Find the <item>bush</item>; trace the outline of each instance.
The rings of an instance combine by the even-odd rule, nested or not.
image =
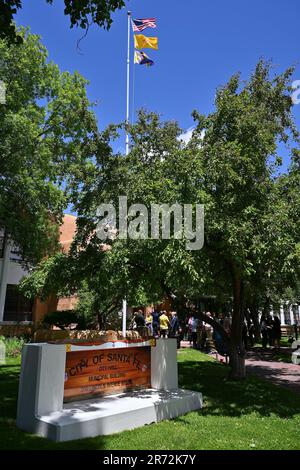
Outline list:
[[[6,357],[16,357],[20,355],[24,344],[25,344],[29,341],[26,338],[22,337],[8,337],[0,336],[0,341],[4,343],[6,350]]]
[[[55,326],[63,330],[70,328],[75,329],[85,329],[86,325],[84,320],[81,315],[75,310],[66,310],[62,311],[58,311],[52,312],[46,315],[43,321],[43,325],[50,327]]]

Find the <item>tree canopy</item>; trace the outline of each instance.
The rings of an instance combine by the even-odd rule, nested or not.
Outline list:
[[[16,242],[24,256],[34,263],[57,245],[58,226],[62,219],[63,212],[69,202],[70,191],[79,183],[94,153],[95,142],[97,138],[97,123],[86,94],[87,81],[78,73],[61,72],[56,64],[47,60],[47,51],[40,41],[39,37],[23,29],[18,32],[24,40],[21,45],[12,44],[9,49],[5,40],[0,40],[0,78],[6,85],[6,103],[0,105],[0,226],[5,228],[8,235]]]

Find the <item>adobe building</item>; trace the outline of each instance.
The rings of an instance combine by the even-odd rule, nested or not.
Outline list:
[[[77,301],[76,297],[64,298],[59,299],[54,296],[49,297],[46,302],[42,302],[37,298],[33,301],[26,299],[18,290],[17,286],[24,277],[28,275],[28,271],[21,264],[22,260],[13,244],[5,239],[5,235],[4,230],[0,231],[0,326],[11,325],[35,325],[39,323],[47,313],[58,311],[73,309]],[[60,228],[60,239],[61,249],[66,252],[69,250],[76,230],[76,216],[65,214],[63,219],[63,223]]]

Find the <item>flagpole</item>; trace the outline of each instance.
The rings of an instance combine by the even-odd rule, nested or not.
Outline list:
[[[131,13],[132,12],[128,11],[128,31],[127,52],[127,90],[126,111],[126,125],[130,124],[129,123],[130,103],[130,33]],[[126,155],[128,155],[129,151],[129,138],[128,129],[126,129]]]
[[[130,103],[130,39],[131,13],[132,12],[128,11],[128,27],[127,50],[127,83],[126,106],[126,127],[129,123]],[[124,339],[126,336],[126,328],[127,306],[127,302],[125,297],[122,304],[122,335]],[[126,130],[126,139],[125,152],[127,157],[129,151],[129,135],[127,127]]]

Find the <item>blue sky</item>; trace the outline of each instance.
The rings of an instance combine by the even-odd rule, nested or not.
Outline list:
[[[63,0],[54,0],[54,5],[50,6],[43,0],[23,0],[23,8],[16,17],[17,24],[30,25],[32,32],[40,35],[49,52],[49,58],[57,63],[62,70],[78,71],[89,80],[88,97],[98,103],[95,109],[101,129],[111,122],[121,122],[125,119],[126,97],[127,9],[131,10],[134,17],[157,17],[158,29],[147,29],[144,34],[159,37],[159,51],[149,49],[145,51],[155,62],[154,67],[135,66],[135,109],[142,107],[159,112],[163,119],[176,119],[184,130],[194,125],[190,113],[194,108],[205,114],[212,111],[216,87],[225,83],[233,73],[240,71],[246,80],[260,57],[272,59],[279,72],[292,64],[296,65],[295,79],[300,79],[300,0],[132,0],[127,3],[127,8],[113,15],[113,25],[108,33],[96,26],[91,27],[87,37],[80,42],[81,54],[76,49],[77,40],[82,36],[82,29],[69,29],[69,18],[63,15]],[[300,126],[300,105],[294,107],[295,120]]]

